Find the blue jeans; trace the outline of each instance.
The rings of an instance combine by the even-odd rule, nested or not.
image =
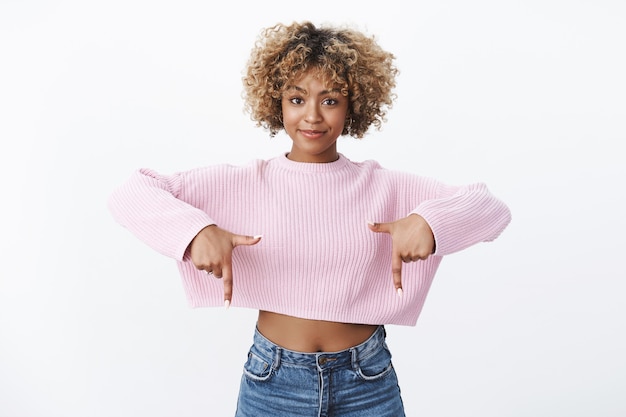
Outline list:
[[[404,411],[396,374],[391,361],[391,355],[385,341],[386,334],[383,326],[379,326],[369,339],[357,346],[338,352],[302,353],[288,350],[274,344],[256,330],[253,343],[244,367],[235,417],[405,417]]]

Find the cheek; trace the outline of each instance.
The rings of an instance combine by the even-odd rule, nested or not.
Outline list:
[[[331,123],[335,126],[340,127],[344,125],[347,114],[346,112],[337,112],[332,115]]]
[[[282,116],[283,122],[286,126],[289,123],[293,123],[297,116],[294,111],[294,109],[288,106],[283,105],[282,108]]]
[[[287,111],[283,111],[283,125],[285,129],[289,129],[292,126],[297,122],[297,118],[294,112]]]

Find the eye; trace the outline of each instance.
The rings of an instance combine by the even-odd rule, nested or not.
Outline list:
[[[336,105],[337,105],[339,101],[337,99],[333,98],[327,98],[323,100],[322,104],[331,106]]]
[[[305,101],[302,98],[298,97],[293,97],[289,99],[289,102],[296,105],[302,104]]]

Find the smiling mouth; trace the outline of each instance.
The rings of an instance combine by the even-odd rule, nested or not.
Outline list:
[[[307,137],[314,138],[320,137],[321,136],[325,133],[324,131],[314,130],[300,130],[301,134]]]

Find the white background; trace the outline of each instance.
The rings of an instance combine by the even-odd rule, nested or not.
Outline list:
[[[377,159],[385,166],[436,177],[450,183],[484,182],[512,208],[513,222],[499,239],[445,258],[416,327],[387,327],[408,416],[449,417],[623,417],[626,413],[625,203],[626,81],[626,3],[619,0],[440,1],[370,2],[366,1],[240,2],[116,0],[102,1],[0,1],[0,173],[2,180],[0,234],[0,417],[185,417],[233,415],[242,365],[253,334],[254,311],[188,308],[174,262],[153,252],[112,220],[105,206],[108,193],[141,166],[166,173],[219,162],[244,163],[254,158],[269,158],[290,148],[284,135],[271,139],[242,112],[240,76],[259,29],[280,22],[309,19],[317,23],[348,23],[378,37],[382,46],[396,54],[399,68],[398,99],[381,133],[374,131],[363,140],[340,139],[340,151],[353,160]]]

